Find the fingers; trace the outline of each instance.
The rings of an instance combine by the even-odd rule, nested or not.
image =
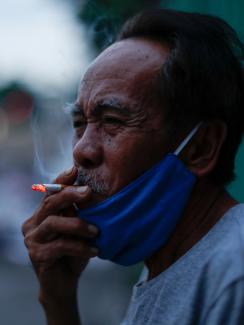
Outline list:
[[[79,238],[83,238],[91,239],[97,236],[99,231],[95,226],[91,225],[80,219],[75,217],[70,218],[52,215],[54,216],[49,216],[36,228],[26,236],[27,243],[29,239],[36,242],[45,242],[49,241],[52,236],[63,235],[68,235]]]
[[[57,260],[65,256],[79,257],[83,260],[93,257],[97,256],[98,251],[95,247],[91,247],[84,243],[84,241],[80,240],[58,238],[58,239],[48,243],[31,245],[28,249],[29,249],[29,256],[33,263],[38,263],[49,262]]]
[[[63,275],[63,271],[62,267],[66,264],[65,272],[70,276],[79,275],[87,264],[88,260],[98,254],[98,249],[89,245],[89,239],[95,238],[99,231],[93,226],[88,224],[84,221],[75,217],[76,213],[73,204],[76,203],[83,207],[83,204],[88,201],[92,191],[86,186],[73,186],[77,176],[77,168],[73,167],[70,171],[60,174],[53,182],[66,185],[69,185],[61,191],[45,197],[40,206],[31,218],[24,223],[22,229],[25,239],[25,244],[29,252],[30,258],[40,279],[40,283],[49,286],[51,282],[55,282],[55,274]],[[44,274],[51,274],[51,280],[46,281],[47,279]]]
[[[50,195],[46,196],[42,201],[40,206],[31,218],[23,224],[22,230],[24,235],[33,225],[37,225],[41,223],[48,215],[55,214],[59,214],[63,210],[72,207],[75,202],[80,207],[84,206],[82,204],[86,202],[91,195],[91,189],[87,186],[72,186],[76,180],[78,172],[77,168],[74,165],[71,169],[60,174],[54,181],[54,183],[69,185],[61,191],[57,193]]]
[[[84,260],[97,255],[98,251],[96,247],[91,247],[88,243],[88,239],[94,238],[97,236],[98,232],[97,228],[88,224],[83,220],[76,218],[69,218],[58,216],[50,216],[42,222],[43,223],[25,235],[25,244],[28,249],[32,262],[48,262],[54,261],[64,256],[79,257]]]
[[[85,239],[88,240],[94,237],[98,234],[98,230],[93,226],[86,223],[80,219],[73,217],[77,214],[72,204],[76,203],[80,206],[90,198],[91,190],[86,186],[71,186],[73,185],[65,187],[62,191],[46,197],[43,200],[40,206],[31,218],[30,218],[23,224],[22,229],[25,239],[25,243],[28,249],[31,254],[48,254],[44,249],[48,247],[51,251],[51,255],[54,259],[61,254],[60,243],[76,241],[80,239],[84,249],[89,250]],[[68,185],[73,184],[77,176],[77,170],[75,167],[70,171],[62,174],[58,176],[55,182]],[[80,248],[71,248],[68,243],[62,254],[65,255],[75,256],[83,252]],[[59,215],[64,212],[69,214],[64,217]],[[86,257],[87,253],[85,251],[84,256]],[[73,246],[80,247],[80,245],[74,245]],[[35,250],[37,246],[39,250]]]
[[[62,191],[44,198],[40,206],[33,215],[32,217],[25,221],[22,227],[22,231],[24,236],[32,229],[36,227],[40,224],[50,215],[57,215],[61,212],[66,209],[69,211],[69,217],[76,216],[76,212],[74,208],[73,209],[73,204],[76,203],[81,207],[88,201],[91,196],[91,189],[86,186],[68,186],[62,190]],[[71,214],[73,210],[73,215]]]
[[[87,186],[69,186],[65,188],[62,191],[47,197],[44,200],[46,207],[45,209],[47,213],[58,211],[62,210],[69,207],[74,203],[78,203],[80,205],[82,205],[83,201],[85,203],[89,198],[91,194],[91,189]]]
[[[33,222],[32,217],[28,219],[23,223],[22,228],[22,232],[23,236],[25,236],[32,226]]]
[[[62,190],[62,191],[44,198],[40,206],[37,210],[33,216],[36,225],[40,224],[48,215],[52,215],[57,214],[64,209],[72,207],[74,203],[78,203],[80,207],[88,201],[91,195],[91,189],[86,186],[68,186]]]

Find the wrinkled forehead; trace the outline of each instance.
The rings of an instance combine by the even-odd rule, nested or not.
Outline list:
[[[144,75],[153,75],[163,64],[169,52],[167,45],[163,46],[157,42],[146,40],[148,39],[135,38],[124,40],[115,43],[105,50],[92,62],[84,76],[82,82],[87,82],[100,79],[121,79],[132,80]]]

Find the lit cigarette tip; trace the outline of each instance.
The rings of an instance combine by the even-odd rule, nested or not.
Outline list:
[[[42,184],[33,184],[31,188],[32,188],[32,190],[45,193],[46,191],[46,187]]]

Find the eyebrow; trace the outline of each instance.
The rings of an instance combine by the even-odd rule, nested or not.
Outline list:
[[[93,116],[97,116],[100,115],[106,110],[117,112],[125,116],[127,116],[131,115],[130,111],[127,106],[126,106],[117,98],[113,97],[111,98],[103,99],[98,101],[95,105],[93,110],[92,113]],[[83,110],[81,105],[76,102],[72,103],[70,103],[65,106],[65,111],[71,115],[72,116],[82,115],[84,116]]]
[[[117,98],[113,97],[111,98],[103,99],[99,101],[95,104],[94,111],[94,115],[98,115],[101,114],[101,111],[108,110],[116,112],[118,112],[123,115],[125,116],[129,116],[130,114],[130,112],[127,106],[126,106]]]
[[[70,116],[83,115],[83,112],[79,104],[75,102],[71,103],[67,103],[64,108],[65,113],[72,115]]]

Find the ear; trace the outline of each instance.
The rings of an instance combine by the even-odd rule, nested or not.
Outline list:
[[[209,175],[212,172],[216,165],[220,154],[221,149],[226,138],[227,132],[227,126],[223,121],[219,120],[210,120],[203,123],[200,127],[193,139],[186,148],[183,159],[188,168],[198,177],[201,177]]]

